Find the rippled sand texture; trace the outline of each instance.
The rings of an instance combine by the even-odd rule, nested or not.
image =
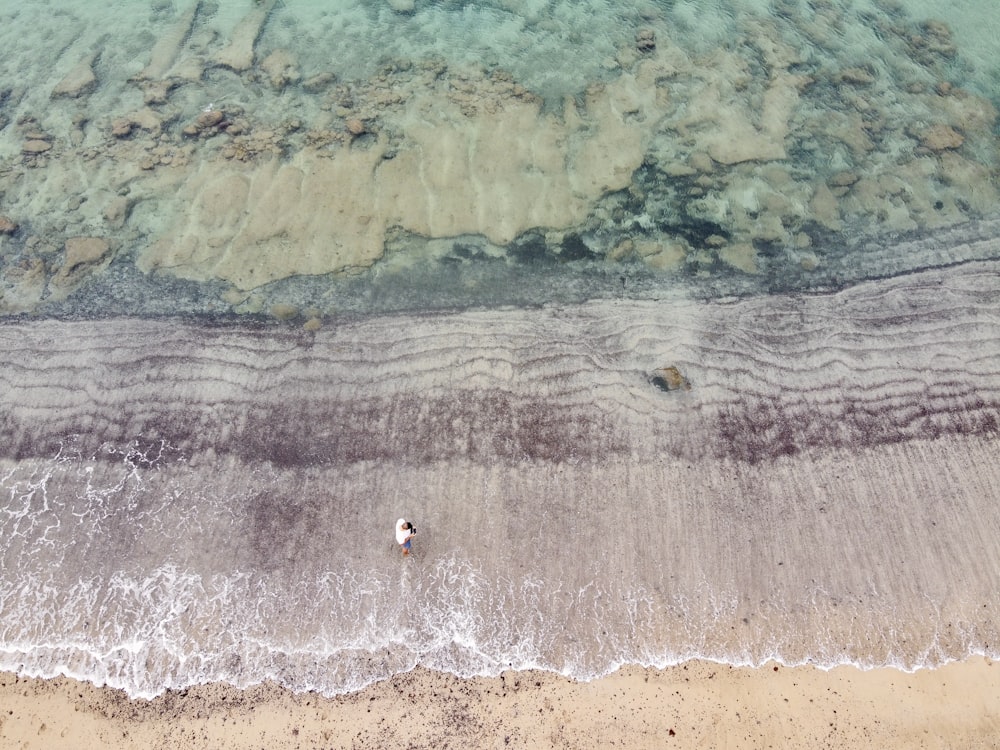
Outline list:
[[[346,690],[420,663],[461,674],[538,666],[584,678],[627,663],[663,664],[698,656],[740,662],[778,657],[790,662],[928,665],[974,653],[996,654],[999,621],[1000,517],[996,503],[1000,265],[990,260],[863,284],[835,294],[708,302],[676,297],[655,302],[599,301],[583,305],[345,321],[314,332],[137,320],[8,323],[0,327],[5,532],[0,617],[4,668],[86,675],[145,695],[208,678],[249,684],[269,677],[295,689]],[[404,561],[391,538],[392,521],[402,514],[417,524],[416,553]]]
[[[66,43],[48,78],[16,66],[37,47],[13,34],[8,77],[37,76],[29,85],[9,85],[0,98],[0,174],[7,185],[0,206],[0,311],[19,313],[57,304],[99,273],[122,268],[160,280],[216,281],[211,309],[261,310],[280,298],[248,303],[249,291],[288,277],[357,274],[379,263],[389,247],[426,264],[442,254],[457,260],[468,236],[483,244],[486,257],[513,264],[539,257],[640,267],[652,272],[748,276],[775,269],[818,274],[857,237],[934,230],[997,213],[996,110],[988,99],[962,85],[972,76],[946,23],[907,17],[900,9],[785,4],[773,18],[743,9],[718,18],[724,44],[713,42],[680,5],[666,14],[624,6],[607,39],[571,49],[588,75],[546,86],[525,70],[516,75],[496,63],[476,64],[420,44],[446,18],[441,32],[471,19],[427,8],[395,14],[385,5],[352,22],[320,15],[311,26],[275,2],[256,3],[226,23],[215,6],[192,2],[136,18],[137,28],[110,37],[79,33],[57,13],[35,22]],[[489,6],[488,11],[517,23],[525,44],[544,33],[573,32],[574,23]],[[388,56],[379,69],[350,77],[324,50],[355,38],[367,66]],[[381,29],[385,48],[368,51],[370,29]],[[455,247],[441,245],[427,256],[427,239],[453,239]],[[306,44],[287,32],[301,23]],[[564,49],[556,67],[572,69]],[[15,14],[7,28],[27,22]]]

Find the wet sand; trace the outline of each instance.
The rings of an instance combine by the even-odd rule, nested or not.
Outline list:
[[[789,664],[931,667],[974,654],[996,655],[1000,521],[995,501],[998,471],[996,262],[974,262],[851,287],[838,293],[707,302],[681,298],[650,303],[608,300],[577,306],[345,320],[316,331],[195,325],[179,321],[31,321],[3,326],[5,485],[9,491],[6,559],[19,576],[0,580],[7,670],[40,675],[73,674],[151,697],[163,688],[223,680],[246,686],[272,679],[295,691],[347,692],[420,665],[461,676],[540,667],[586,680],[623,664],[663,665],[698,657],[738,664],[778,659]],[[413,557],[402,566],[388,529],[403,514],[421,529]]]
[[[974,262],[865,284],[835,293],[707,302],[681,298],[649,303],[607,300],[587,305],[339,321],[314,332],[291,327],[253,331],[164,320],[32,321],[2,326],[5,483],[9,491],[6,560],[19,577],[0,580],[6,643],[27,650],[0,654],[2,668],[31,674],[74,674],[153,696],[164,686],[227,680],[245,687],[271,678],[292,689],[340,693],[421,666],[468,675],[541,667],[586,680],[624,663],[663,665],[696,657],[728,662],[923,667],[996,651],[1000,523],[993,490],[998,480],[997,263]],[[388,530],[401,514],[421,528],[414,556],[402,567]]]
[[[768,747],[907,748],[993,748],[1000,729],[1000,668],[987,659],[974,658],[935,669],[906,673],[890,669],[863,671],[847,666],[825,671],[809,667],[734,668],[707,662],[691,662],[663,670],[627,668],[594,682],[578,683],[544,672],[512,672],[497,678],[463,679],[419,669],[348,695],[327,699],[310,693],[295,695],[270,684],[242,691],[219,683],[201,686],[148,701],[130,701],[122,693],[65,679],[41,680],[0,675],[0,745],[28,750],[99,746],[115,750],[130,748],[256,748],[509,747],[764,748]]]

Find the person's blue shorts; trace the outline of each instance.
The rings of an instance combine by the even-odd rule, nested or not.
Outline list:
[[[409,551],[411,548],[411,541],[408,537],[402,546],[405,550]]]

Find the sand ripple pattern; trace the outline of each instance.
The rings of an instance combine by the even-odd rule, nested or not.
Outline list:
[[[69,672],[146,695],[208,678],[248,684],[271,678],[297,688],[341,693],[419,663],[468,675],[536,665],[586,679],[628,662],[659,665],[698,655],[737,663],[764,661],[920,665],[997,650],[1000,607],[1000,515],[995,499],[1000,452],[1000,262],[973,262],[850,287],[839,293],[706,301],[677,296],[654,301],[603,300],[581,305],[368,318],[336,323],[316,332],[181,320],[27,321],[0,324],[1,480],[0,667],[35,673]],[[420,531],[414,557],[403,562],[389,534],[398,515],[414,518]],[[653,371],[676,366],[691,388],[665,392],[651,382]]]

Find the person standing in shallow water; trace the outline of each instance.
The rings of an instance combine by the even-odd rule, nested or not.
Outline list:
[[[395,529],[396,541],[401,546],[403,556],[409,555],[411,547],[411,538],[416,532],[414,526],[409,522],[402,518],[397,520]]]

